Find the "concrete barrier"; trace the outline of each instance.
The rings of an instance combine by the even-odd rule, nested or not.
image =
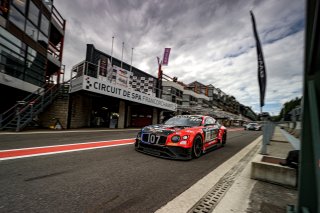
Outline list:
[[[297,172],[295,169],[288,167],[279,165],[280,162],[284,162],[285,159],[275,157],[258,155],[252,163],[251,170],[251,178],[254,179],[286,186],[295,188],[297,185]]]

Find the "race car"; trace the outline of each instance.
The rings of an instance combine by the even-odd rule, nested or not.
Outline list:
[[[167,120],[164,124],[150,125],[143,128],[141,130],[137,135],[135,142],[135,148],[137,151],[156,156],[165,158],[185,160],[189,160],[193,158],[198,158],[209,150],[215,148],[224,146],[226,143],[227,133],[227,129],[221,125],[213,118],[209,116],[197,115],[177,115]]]
[[[260,131],[262,129],[261,125],[260,125],[257,123],[250,123],[244,126],[244,130],[251,130]]]

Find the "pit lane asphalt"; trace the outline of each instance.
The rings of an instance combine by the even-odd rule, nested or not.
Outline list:
[[[115,147],[51,155],[0,161],[0,212],[153,212],[187,189],[200,179],[213,170],[259,136],[262,132],[240,131],[229,132],[226,147],[210,152],[198,159],[190,161],[177,161],[163,159],[147,155],[134,151],[133,145]],[[106,140],[131,138],[135,136],[137,131],[130,131],[72,133],[60,134],[36,134],[0,135],[0,150],[26,147],[45,146],[59,144],[87,142]]]

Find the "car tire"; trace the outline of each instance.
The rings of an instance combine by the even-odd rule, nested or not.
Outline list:
[[[203,149],[202,145],[203,147],[202,137],[199,135],[198,135],[194,138],[193,142],[192,151],[192,157],[195,158],[199,158],[202,154],[202,147]]]
[[[225,146],[226,144],[227,137],[227,133],[223,133],[225,134],[222,136],[222,146]]]

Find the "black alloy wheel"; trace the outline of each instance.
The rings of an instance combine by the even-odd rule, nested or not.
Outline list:
[[[194,158],[199,158],[202,154],[202,145],[203,147],[202,139],[200,135],[198,135],[194,138],[192,150],[192,154]]]
[[[225,146],[227,138],[227,133],[225,132],[222,137],[222,146]]]

